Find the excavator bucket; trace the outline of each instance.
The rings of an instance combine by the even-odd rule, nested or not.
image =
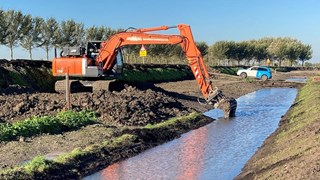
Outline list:
[[[211,97],[210,99],[210,103],[214,104],[214,107],[217,108],[218,108],[224,111],[224,117],[227,118],[231,117],[235,117],[235,113],[237,108],[237,100],[232,97],[226,97],[221,91],[216,88],[215,89],[211,94],[210,92]]]
[[[218,107],[218,108],[223,110],[224,112],[224,117],[227,118],[231,117],[235,117],[235,114],[237,106],[237,101],[232,97],[227,97],[229,98],[224,98],[219,102]]]

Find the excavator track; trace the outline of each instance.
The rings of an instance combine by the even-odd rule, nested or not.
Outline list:
[[[100,81],[95,81],[92,85],[92,91],[95,92],[102,90],[107,91],[111,91],[115,88],[112,87],[116,84],[116,81],[114,80],[98,80]]]
[[[117,88],[117,84],[115,80],[102,80],[94,81],[76,80],[69,80],[70,91],[71,93],[80,92],[96,92],[101,90],[108,91],[112,91],[116,89]],[[66,89],[66,81],[64,80],[60,80],[55,82],[55,91],[59,93],[65,93]]]
[[[59,93],[65,93],[66,91],[66,81],[64,80],[58,80],[60,81],[56,81],[55,86],[55,91]],[[76,90],[80,88],[83,85],[77,80],[69,80],[70,92],[76,92]]]

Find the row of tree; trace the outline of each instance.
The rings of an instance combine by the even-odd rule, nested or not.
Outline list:
[[[0,44],[7,46],[10,50],[10,56],[13,60],[13,48],[19,46],[25,49],[29,52],[30,58],[32,60],[32,49],[37,48],[43,48],[46,52],[48,60],[49,58],[49,50],[53,48],[60,48],[60,49],[64,46],[70,46],[83,45],[84,42],[88,40],[102,40],[108,38],[115,33],[121,30],[116,30],[103,26],[99,27],[93,26],[85,29],[83,23],[78,23],[73,20],[67,20],[60,23],[52,17],[46,20],[40,17],[33,17],[29,14],[25,15],[20,11],[11,10],[5,11],[0,9]]]
[[[124,29],[114,29],[103,26],[98,27],[94,26],[85,28],[83,23],[78,23],[73,20],[68,20],[59,22],[53,18],[45,19],[38,17],[33,17],[29,14],[25,15],[20,11],[10,10],[5,11],[0,9],[0,44],[10,48],[10,56],[13,60],[13,48],[19,46],[29,51],[30,59],[32,59],[32,50],[35,48],[43,48],[46,52],[47,59],[49,59],[49,49],[56,48],[60,49],[65,46],[71,46],[82,45],[89,40],[107,40],[110,36]],[[219,60],[232,61],[236,61],[238,65],[242,64],[246,64],[252,61],[260,63],[260,61],[269,58],[278,61],[280,66],[283,60],[289,60],[292,64],[299,60],[303,62],[307,60],[311,59],[312,50],[310,45],[306,45],[296,39],[288,38],[263,38],[263,39],[239,42],[229,41],[220,41],[210,46],[203,42],[197,42],[197,46],[202,54],[210,61]],[[183,53],[179,45],[174,46],[170,45],[147,45],[148,54],[152,56],[181,56]],[[137,54],[141,46],[131,46],[126,48],[125,54]]]
[[[292,65],[298,61],[301,61],[303,66],[305,61],[312,59],[312,52],[311,45],[305,45],[299,40],[286,37],[287,38],[265,38],[257,40],[244,41],[240,42],[228,41],[219,41],[214,44],[209,48],[209,52],[213,54],[213,58],[217,59],[236,60],[238,65],[243,64],[250,64],[250,61],[256,61],[259,65],[262,60],[271,59],[278,62],[280,67],[283,61],[287,59],[290,63]]]

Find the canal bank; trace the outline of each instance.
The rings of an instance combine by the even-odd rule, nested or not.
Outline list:
[[[282,115],[286,113],[296,97],[297,89],[293,88],[266,88],[244,95],[237,99],[238,105],[236,117],[225,119],[222,111],[217,109],[210,110],[204,114],[217,120],[203,127],[191,131],[174,140],[143,152],[136,156],[113,164],[101,171],[83,179],[86,180],[123,179],[198,179],[204,180],[217,179],[232,179],[239,173],[246,162],[269,135],[277,128]]]
[[[269,137],[251,159],[247,163],[240,174],[235,179],[320,179],[320,105],[320,76],[310,77],[305,86],[299,91],[298,96],[288,112],[283,116],[278,129]]]

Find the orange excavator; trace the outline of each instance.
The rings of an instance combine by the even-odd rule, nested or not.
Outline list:
[[[237,104],[235,99],[226,97],[222,93],[217,87],[213,87],[212,81],[211,81],[206,67],[203,60],[202,56],[195,43],[190,26],[185,24],[181,24],[172,27],[164,26],[150,28],[132,29],[130,31],[120,32],[114,35],[105,41],[96,41],[88,42],[86,48],[80,47],[65,47],[61,53],[61,57],[52,59],[52,71],[54,76],[65,76],[67,72],[70,77],[97,77],[113,78],[122,73],[123,69],[123,62],[121,50],[122,47],[130,45],[166,44],[180,44],[180,45],[186,56],[189,65],[193,73],[207,104],[212,104],[217,108],[223,109],[226,117],[230,117],[235,115],[236,108]],[[92,86],[93,90],[108,89],[110,81],[106,80],[98,80],[96,81],[81,81],[82,85],[87,86]],[[155,31],[161,31],[170,29],[171,28],[177,28],[181,34],[177,35],[172,35],[149,33]],[[56,86],[56,91],[61,91],[61,88],[65,90],[65,82],[61,81],[57,81]]]

